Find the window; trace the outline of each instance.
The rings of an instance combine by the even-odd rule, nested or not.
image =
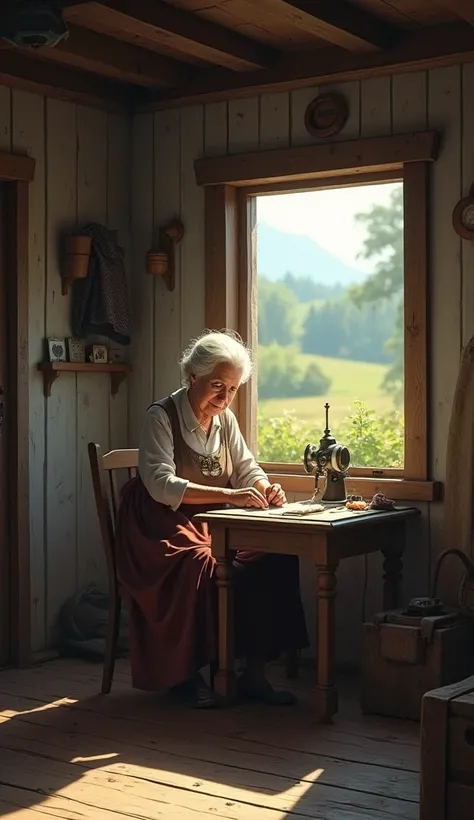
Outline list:
[[[305,443],[318,441],[325,428],[325,402],[330,403],[330,426],[333,434],[350,449],[352,467],[359,468],[404,470],[404,340],[403,181],[388,182],[319,189],[297,193],[279,193],[255,196],[256,225],[252,237],[257,279],[257,341],[258,411],[256,436],[259,460],[265,463],[301,463]]]
[[[438,155],[439,135],[432,131],[410,134],[199,159],[195,163],[197,184],[205,187],[205,245],[206,267],[205,319],[207,327],[235,327],[256,351],[258,347],[258,295],[262,304],[265,285],[258,277],[258,224],[262,222],[262,204],[279,195],[291,204],[291,195],[325,197],[331,189],[334,196],[356,196],[358,188],[394,194],[398,199],[400,230],[397,241],[403,247],[403,281],[399,294],[393,293],[384,305],[365,306],[366,316],[373,316],[369,330],[373,334],[381,315],[390,318],[392,334],[381,347],[387,355],[398,345],[400,357],[398,387],[392,379],[392,403],[398,389],[398,408],[389,409],[387,392],[368,391],[366,378],[366,393],[352,394],[362,402],[385,402],[385,408],[374,406],[372,419],[378,422],[382,413],[399,414],[396,448],[389,443],[395,424],[386,422],[387,434],[375,455],[357,451],[357,440],[354,445],[351,490],[368,494],[382,488],[394,498],[427,501],[438,497],[439,486],[428,480],[427,413],[427,214],[429,167]],[[264,416],[266,402],[277,401],[277,397],[263,396],[262,376],[260,409],[254,379],[239,392],[236,410],[243,433],[254,453],[261,449],[264,457],[277,456],[258,434],[258,414]],[[301,442],[285,451],[284,462],[262,462],[268,473],[286,483],[286,490],[306,492],[310,478],[305,477],[300,459],[309,430],[301,430]],[[314,417],[308,410],[308,423],[315,438],[323,430],[322,405],[336,403],[337,386],[343,384],[347,395],[347,374],[339,381],[333,362],[329,395],[287,396],[282,399],[315,401]],[[304,376],[315,384],[324,374],[319,353],[287,353],[293,370],[298,369],[298,356],[309,356]],[[341,368],[355,359],[354,349],[341,346],[332,357]],[[335,406],[331,426],[340,441],[345,434],[341,412]],[[348,246],[346,219],[348,209],[340,206],[341,245]],[[371,373],[386,374],[391,362],[366,361],[361,364],[377,366]],[[384,264],[394,252],[389,243],[381,252],[377,261]],[[401,300],[397,327],[392,322],[397,297]],[[282,330],[275,308],[270,313],[270,322]],[[307,316],[296,317],[300,338]],[[271,354],[261,349],[256,359],[262,370],[263,356]],[[316,315],[322,300],[314,296],[312,307]],[[370,203],[366,202],[360,212],[370,212]],[[335,287],[334,300],[343,294]],[[403,333],[396,336],[403,321]]]

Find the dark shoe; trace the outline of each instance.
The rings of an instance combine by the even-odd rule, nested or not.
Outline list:
[[[217,704],[216,698],[214,694],[206,684],[202,676],[199,674],[193,678],[185,682],[174,687],[170,690],[170,694],[179,701],[191,708],[202,709],[214,708]]]
[[[239,694],[243,699],[275,706],[285,706],[294,705],[297,700],[294,694],[287,691],[275,690],[268,681],[265,680],[257,684],[249,681],[245,679],[245,675],[239,677],[237,682]]]

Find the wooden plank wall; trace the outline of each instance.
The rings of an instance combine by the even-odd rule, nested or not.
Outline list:
[[[103,447],[127,445],[128,406],[128,386],[124,382],[117,397],[111,398],[108,375],[63,374],[53,385],[51,399],[44,399],[42,379],[35,366],[43,358],[45,337],[69,337],[69,298],[61,295],[59,244],[62,233],[94,219],[118,231],[128,257],[130,253],[130,122],[124,117],[3,87],[0,91],[0,148],[28,154],[36,158],[36,176],[31,188],[30,226],[29,326],[30,394],[30,493],[32,650],[40,650],[55,643],[57,612],[65,599],[87,582],[102,579],[104,569],[86,451],[88,440],[95,440]]]
[[[135,119],[133,130],[132,212],[136,223],[134,230],[134,260],[138,273],[143,271],[143,259],[154,232],[162,221],[174,215],[181,215],[187,232],[178,253],[176,291],[167,293],[161,281],[150,281],[143,277],[135,305],[135,321],[138,331],[130,408],[130,444],[136,444],[143,412],[152,398],[163,396],[178,385],[178,356],[185,343],[204,326],[203,194],[195,185],[191,166],[195,157],[310,143],[312,139],[303,127],[305,105],[318,93],[317,87],[302,90],[143,115]],[[441,157],[432,170],[430,304],[431,333],[429,348],[430,365],[431,477],[443,481],[445,474],[445,443],[461,348],[474,333],[474,249],[459,240],[451,227],[451,210],[459,198],[467,193],[474,178],[474,115],[471,107],[474,90],[474,67],[469,65],[348,83],[332,88],[346,95],[351,113],[339,139],[385,135],[430,127],[443,132]],[[442,504],[421,504],[422,524],[411,536],[406,562],[405,596],[427,593],[434,559],[442,547]],[[339,660],[351,661],[357,659],[366,567],[362,559],[355,559],[340,571],[338,649]],[[381,564],[377,556],[367,563],[366,615],[381,609]],[[304,593],[309,622],[314,621],[314,575],[305,571]]]

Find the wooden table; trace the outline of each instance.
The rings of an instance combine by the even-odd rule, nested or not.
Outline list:
[[[417,508],[399,507],[392,511],[353,512],[340,507],[332,507],[320,513],[302,517],[282,516],[282,510],[248,510],[228,509],[199,514],[195,518],[208,523],[212,537],[212,550],[217,562],[217,575],[219,610],[218,667],[215,679],[215,691],[226,702],[232,702],[236,693],[233,642],[233,601],[232,562],[235,552],[240,549],[274,553],[294,554],[311,558],[317,569],[317,671],[316,696],[318,713],[322,720],[330,720],[337,711],[337,692],[334,673],[335,621],[335,604],[338,564],[342,559],[379,551],[384,554],[383,597],[384,609],[396,608],[399,603],[399,588],[402,577],[402,558],[405,545],[405,525],[408,519],[420,513]]]

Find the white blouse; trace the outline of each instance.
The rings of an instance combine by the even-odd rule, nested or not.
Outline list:
[[[154,405],[147,410],[141,432],[139,448],[139,472],[146,489],[155,500],[176,510],[180,506],[189,481],[176,475],[172,429],[168,415],[162,407]],[[188,399],[187,388],[183,387],[172,394],[172,398],[175,403],[183,439],[190,448],[201,455],[216,455],[221,447],[222,436],[220,417],[213,417],[208,437],[198,422]],[[253,486],[257,480],[268,479],[248,448],[242,435],[236,417],[228,407],[225,411],[228,420],[229,444],[233,466],[233,472],[230,483],[233,488],[243,488]],[[203,476],[202,484],[206,485],[206,477]]]

